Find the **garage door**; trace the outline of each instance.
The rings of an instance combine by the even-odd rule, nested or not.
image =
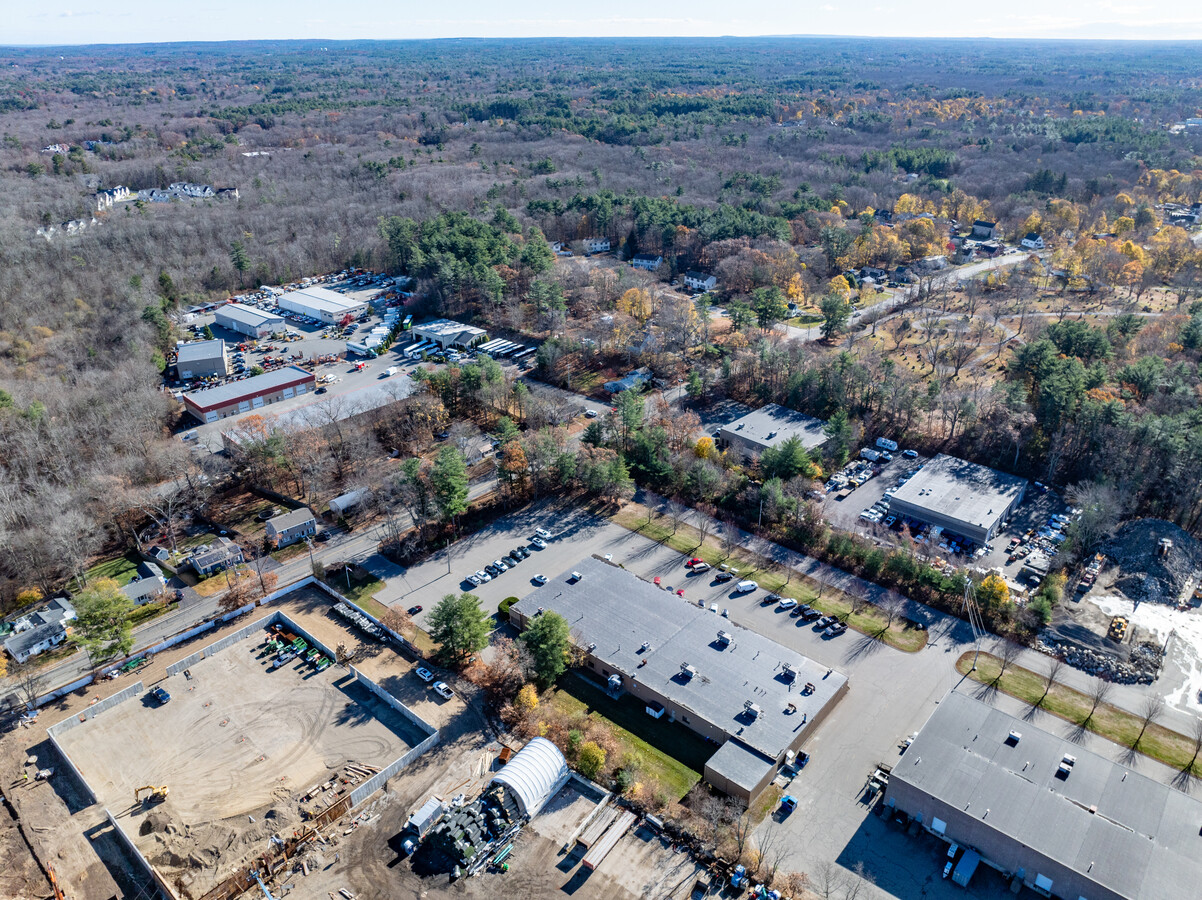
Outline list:
[[[946,823],[942,820],[936,817],[932,821],[931,829],[934,833],[942,835],[945,833],[946,827]]]
[[[1045,892],[1050,892],[1053,885],[1053,880],[1041,874],[1036,874],[1035,887]]]
[[[285,388],[283,392],[283,398],[290,398],[294,396],[294,392],[293,388]]]
[[[218,420],[219,416],[217,412],[213,411],[206,413],[205,418],[206,422],[212,422]]]
[[[298,396],[306,392],[306,387],[304,384],[296,386],[296,393]]]
[[[261,397],[255,397],[252,402],[254,408],[261,408],[264,404],[264,399]]]
[[[249,401],[239,401],[239,412],[244,412],[250,410],[250,405]]]

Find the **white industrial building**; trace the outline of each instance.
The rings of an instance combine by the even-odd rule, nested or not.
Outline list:
[[[215,311],[215,324],[233,332],[257,339],[285,330],[284,320],[281,316],[252,307],[231,302]]]
[[[493,778],[489,785],[503,784],[512,792],[523,814],[528,818],[534,817],[568,780],[570,773],[564,757],[557,747],[546,738],[535,737],[526,744]]]
[[[890,511],[940,528],[954,536],[963,537],[980,545],[989,541],[1023,498],[1027,484],[1026,479],[941,453],[921,468],[892,496]]]
[[[421,340],[433,342],[443,349],[452,348],[466,349],[487,340],[489,334],[483,329],[447,319],[440,319],[413,326],[412,331],[415,337]]]
[[[368,310],[368,303],[349,298],[337,292],[321,287],[310,287],[286,293],[278,298],[277,305],[282,310],[311,318],[327,324],[336,324],[348,316],[356,318]]]
[[[201,378],[216,375],[224,375],[228,373],[229,363],[225,342],[220,339],[178,343],[176,366],[179,379]]]
[[[746,461],[756,461],[767,448],[777,446],[794,437],[798,438],[805,450],[810,451],[822,446],[828,439],[825,430],[826,422],[794,410],[774,404],[768,404],[722,427],[719,433],[719,442],[735,455]]]

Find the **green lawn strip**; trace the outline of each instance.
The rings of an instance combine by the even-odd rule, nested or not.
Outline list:
[[[967,652],[957,662],[957,671],[979,682],[991,686],[1032,706],[1043,696],[1046,679],[1038,673],[1021,667],[1009,666],[1001,680],[996,679],[1001,666],[998,658],[988,653],[979,654],[976,671],[971,671],[974,652]],[[1184,769],[1193,755],[1192,739],[1154,723],[1147,728],[1137,748],[1139,752],[1176,769]],[[1085,726],[1090,731],[1121,746],[1131,747],[1142,728],[1142,717],[1109,704],[1101,704]],[[1093,703],[1088,695],[1068,686],[1058,684],[1053,686],[1041,704],[1040,708],[1075,725],[1083,726]],[[1202,775],[1202,759],[1194,765],[1194,772]]]
[[[340,572],[324,579],[328,585],[352,603],[377,618],[387,609],[385,605],[375,600],[374,595],[384,587],[384,581],[373,577],[362,579],[352,576],[348,584],[346,577]]]
[[[680,800],[700,779],[705,763],[717,748],[678,723],[670,722],[665,718],[655,719],[645,713],[645,704],[628,694],[616,701],[579,673],[571,672],[563,676],[553,694],[553,702],[562,712],[586,714],[610,725],[623,749],[624,758],[648,778],[657,782],[670,793],[673,800]],[[671,748],[671,754],[660,748]]]
[[[699,556],[713,565],[717,562],[730,562],[737,568],[741,579],[753,580],[768,592],[792,597],[817,609],[846,621],[849,627],[905,652],[915,652],[925,647],[928,637],[926,630],[915,628],[913,623],[899,617],[887,628],[888,619],[878,608],[870,604],[852,614],[852,597],[839,590],[796,575],[788,580],[780,574],[780,569],[742,547],[737,547],[727,557],[719,539],[708,535],[703,545],[698,549],[699,530],[682,522],[674,531],[670,521],[658,516],[648,522],[647,507],[630,502],[611,517],[615,523],[684,554]]]
[[[164,614],[170,607],[166,604],[152,602],[136,607],[129,615],[127,620],[131,626],[136,627],[141,625]]]
[[[295,543],[274,551],[269,554],[271,558],[279,562],[284,562],[298,558],[308,553],[308,544],[302,540]]]
[[[128,584],[137,573],[137,568],[140,558],[132,550],[123,555],[103,561],[89,568],[85,573],[85,582],[90,583],[98,579],[112,579],[120,586]]]

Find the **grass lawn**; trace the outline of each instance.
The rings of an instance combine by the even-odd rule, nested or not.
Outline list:
[[[374,599],[374,595],[384,587],[384,581],[373,577],[359,578],[353,575],[348,580],[344,571],[329,572],[323,581],[348,600],[376,618],[388,608]]]
[[[120,586],[128,584],[137,573],[137,568],[140,558],[135,552],[131,550],[121,556],[100,562],[88,569],[85,573],[85,581],[91,583],[98,579],[112,579]]]
[[[1048,712],[1122,746],[1133,747],[1143,725],[1143,717],[1106,703],[1100,704],[1091,717],[1090,712],[1093,702],[1090,696],[1065,685],[1056,684],[1044,695],[1046,680],[1041,674],[1021,667],[1009,666],[999,681],[1000,660],[989,653],[980,653],[977,671],[971,671],[974,653],[968,651],[957,662],[958,671],[978,682],[994,687],[1031,705],[1035,705],[1044,697],[1040,707]],[[1136,749],[1141,753],[1179,770],[1185,769],[1194,755],[1193,740],[1154,723],[1147,727]],[[1194,774],[1202,774],[1202,759],[1193,765]]]
[[[645,713],[645,704],[628,694],[615,701],[590,679],[576,672],[569,672],[562,677],[553,695],[553,703],[563,712],[585,714],[612,725],[616,737],[623,747],[623,756],[641,771],[661,785],[675,801],[681,799],[700,779],[705,763],[718,748],[677,723],[669,722],[667,718],[655,719]]]
[[[280,562],[284,562],[298,558],[308,553],[308,544],[304,541],[299,541],[282,548],[271,552],[270,555],[272,559]]]
[[[700,533],[694,526],[682,523],[674,531],[670,519],[656,515],[648,522],[649,509],[641,504],[627,503],[611,517],[617,524],[674,549],[683,554],[699,556],[712,565],[722,562],[732,562],[739,571],[740,578],[756,581],[765,591],[790,597],[843,620],[853,629],[905,652],[915,652],[925,647],[928,637],[926,631],[899,617],[891,625],[885,615],[877,606],[867,605],[853,613],[852,597],[838,590],[797,575],[786,581],[780,569],[761,557],[738,546],[727,556],[717,537],[707,536],[702,546],[698,548]]]

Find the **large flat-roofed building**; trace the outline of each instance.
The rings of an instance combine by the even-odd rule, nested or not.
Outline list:
[[[215,324],[236,333],[257,339],[285,330],[285,322],[281,316],[252,307],[234,303],[230,303],[221,307],[215,311]]]
[[[176,367],[180,379],[201,378],[216,375],[225,375],[228,371],[228,357],[225,342],[220,339],[208,340],[177,344],[177,356]]]
[[[891,498],[890,512],[908,516],[979,544],[983,544],[992,538],[1022,499],[1027,485],[1026,479],[940,453],[920,468]]]
[[[351,299],[337,292],[321,287],[309,287],[286,293],[278,298],[277,305],[281,309],[311,318],[327,324],[336,324],[348,316],[357,317],[368,310],[367,302]]]
[[[313,373],[296,366],[288,366],[240,381],[235,381],[216,387],[190,392],[183,395],[183,402],[190,413],[201,422],[211,422],[297,396],[312,391],[316,379]]]
[[[466,349],[487,340],[489,334],[483,329],[446,319],[440,319],[413,326],[412,332],[420,340],[435,341],[442,349],[453,348]]]
[[[644,703],[648,714],[673,720],[721,746],[705,765],[704,779],[716,788],[750,805],[788,760],[808,740],[847,689],[847,678],[781,645],[599,559],[586,558],[574,567],[581,579],[564,572],[514,605],[510,611],[511,621],[522,630],[542,611],[553,610],[569,622],[575,643],[585,652],[585,666],[615,691],[625,691]]]
[[[1147,898],[1185,900],[1202,894],[1202,802],[1152,779],[962,693],[954,691],[946,695],[890,774],[885,801],[918,820],[926,829],[976,851],[985,863],[1020,879],[1041,894],[1072,900],[1143,900]]]
[[[724,426],[719,433],[721,443],[735,454],[749,461],[758,459],[765,450],[783,443],[793,437],[797,437],[807,451],[815,449],[826,443],[825,422],[797,411],[774,404],[768,404]]]

